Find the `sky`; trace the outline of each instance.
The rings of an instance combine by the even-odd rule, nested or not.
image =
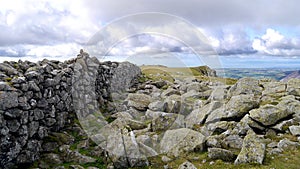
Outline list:
[[[124,1],[114,0],[12,0],[0,0],[0,62],[7,60],[27,60],[36,61],[44,58],[62,60],[75,57],[81,48],[102,60],[128,60],[140,64],[165,64],[169,66],[180,66],[184,65],[193,66],[204,64],[214,67],[263,68],[269,67],[300,68],[300,9],[299,11],[300,1],[296,0],[225,0],[130,0]]]

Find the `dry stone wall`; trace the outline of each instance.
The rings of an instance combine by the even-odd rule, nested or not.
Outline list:
[[[78,78],[91,79],[84,88],[92,83],[94,87],[88,88],[89,91],[93,91],[94,95],[87,95],[90,97],[94,97],[96,101],[102,101],[100,105],[105,104],[106,100],[110,98],[111,82],[114,76],[122,76],[121,80],[114,82],[114,88],[121,84],[125,90],[123,82],[127,80],[128,76],[133,77],[139,77],[140,71],[135,65],[128,63],[105,62],[101,63],[95,58],[90,58],[87,53],[81,52],[76,59],[63,62],[49,60],[45,60],[35,63],[28,61],[8,62],[0,63],[0,161],[0,168],[12,168],[18,165],[22,165],[34,162],[47,147],[42,140],[51,132],[59,131],[72,122],[76,117],[74,106],[76,104],[75,108],[80,108],[77,106],[82,106],[78,100],[83,99],[88,99],[85,92],[79,91],[75,91],[81,88],[83,84],[78,82]],[[73,96],[77,98],[74,102]],[[122,70],[119,69],[121,64]]]

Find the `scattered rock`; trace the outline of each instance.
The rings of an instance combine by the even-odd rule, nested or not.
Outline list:
[[[290,115],[292,115],[292,113],[288,113],[286,110],[273,105],[268,104],[256,109],[254,109],[250,111],[250,118],[254,119],[254,120],[259,122],[265,126],[268,126],[276,124],[278,121],[287,117]]]
[[[300,136],[300,126],[290,126],[289,129],[292,135],[296,136]]]
[[[208,157],[213,160],[215,160],[220,159],[224,161],[228,161],[230,162],[235,160],[236,156],[230,151],[225,149],[217,148],[209,148],[208,151]]]
[[[185,162],[181,164],[178,168],[179,169],[198,169],[193,165],[195,164],[190,163],[192,162],[186,161]]]
[[[205,138],[201,133],[185,128],[180,128],[182,129],[168,130],[166,131],[160,143],[160,147],[161,153],[165,153],[172,156],[178,157],[181,153],[194,151],[196,149],[200,151],[202,151],[204,147],[203,147],[205,142]]]
[[[265,155],[266,146],[261,140],[253,131],[249,130],[245,138],[244,137],[243,145],[241,151],[238,156],[234,163],[237,164],[247,163],[251,163],[262,164],[264,159]]]

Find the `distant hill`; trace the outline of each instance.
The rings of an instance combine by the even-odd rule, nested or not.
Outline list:
[[[280,81],[287,81],[292,78],[295,78],[300,79],[300,70],[293,72],[287,76],[281,79]]]

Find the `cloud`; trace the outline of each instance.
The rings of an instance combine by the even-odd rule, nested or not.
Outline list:
[[[0,46],[8,45],[25,44],[46,45],[65,42],[85,43],[99,28],[99,24],[90,20],[87,10],[89,9],[82,7],[82,1],[76,0],[72,1],[68,0],[63,2],[55,0],[53,1],[48,0],[40,1],[29,0],[25,1],[21,0],[11,1],[1,1],[0,2]]]
[[[290,38],[283,35],[280,32],[270,28],[268,29],[267,29],[265,34],[260,37],[258,37],[253,40],[252,47],[260,53],[263,54],[279,56],[299,56],[300,54],[300,39],[297,37]]]
[[[289,0],[288,2],[280,0],[273,0],[271,4],[269,0],[255,0],[244,2],[246,1],[232,0],[209,0],[211,1],[203,0],[189,0],[185,1],[175,0],[153,0],[149,1],[145,0],[131,0],[130,3],[127,1],[112,0],[108,1],[100,0],[102,1],[87,0],[84,5],[88,6],[93,16],[99,18],[105,22],[109,22],[114,19],[127,15],[142,12],[161,12],[173,14],[182,17],[199,26],[233,24],[240,23],[240,24],[255,25],[261,26],[261,24],[268,25],[283,25],[281,24],[296,26],[294,25],[299,25],[299,20],[296,16],[300,16],[300,12],[298,9],[299,1],[295,0]]]
[[[217,54],[226,56],[260,55],[300,57],[300,26],[299,19],[295,16],[300,16],[299,1],[295,0],[284,1],[280,0],[275,0],[271,3],[267,0],[255,0],[246,2],[237,0],[213,0],[209,1],[203,0],[189,0],[185,1],[173,0],[154,0],[150,1],[144,0],[118,1],[120,0],[99,1],[89,0],[67,0],[63,1],[57,0],[18,0],[12,1],[0,0],[0,56],[19,57],[31,56],[56,58],[72,56],[87,42],[94,42],[90,39],[100,30],[103,31],[102,39],[96,48],[102,48],[109,51],[108,55],[114,56],[121,55],[151,55],[162,56],[166,53],[180,53],[187,54],[198,52],[204,55],[213,55]],[[168,13],[178,20],[158,16],[154,17],[145,15],[135,18],[135,22],[121,22],[112,27],[108,26],[120,18],[142,12],[149,12]],[[142,29],[150,34],[139,34]],[[190,26],[186,26],[185,21],[191,22]],[[107,31],[102,29],[107,25]],[[210,45],[204,45],[208,40]]]

